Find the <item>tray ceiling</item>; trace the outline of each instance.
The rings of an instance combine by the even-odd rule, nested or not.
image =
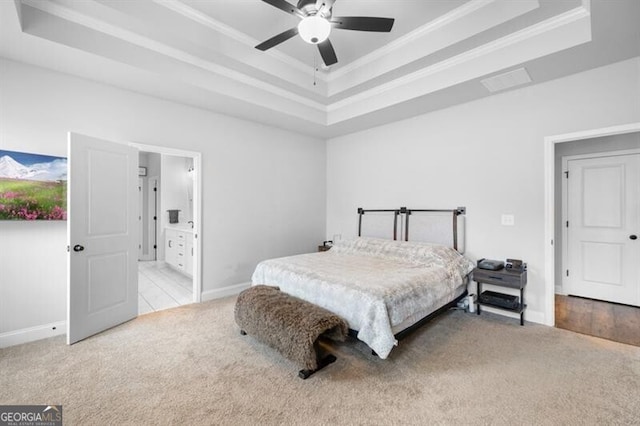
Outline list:
[[[391,34],[333,30],[330,37],[340,62],[330,67],[318,66],[321,61],[316,48],[295,37],[264,53],[253,46],[297,24],[298,19],[259,0],[18,0],[0,3],[0,55],[119,86],[136,91],[321,137],[331,137],[490,95],[480,81],[490,76],[525,67],[533,84],[640,55],[639,36],[640,3],[635,0],[604,1],[574,0],[337,0],[333,8],[336,16],[379,16],[396,18]]]

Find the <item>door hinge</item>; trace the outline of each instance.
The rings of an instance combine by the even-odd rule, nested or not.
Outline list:
[[[567,268],[566,273],[567,278],[569,275],[569,271]]]
[[[568,179],[569,177],[569,171],[565,171],[564,173],[566,178]]]
[[[157,190],[156,186],[155,188],[154,186],[153,191],[156,192]]]
[[[153,220],[157,220],[157,216],[155,216],[154,215]]]
[[[67,252],[70,252],[70,247],[71,246],[67,245]]]
[[[154,244],[153,248],[156,249],[157,249],[157,245]]]
[[[569,221],[566,221],[566,226],[568,229],[569,225]]]

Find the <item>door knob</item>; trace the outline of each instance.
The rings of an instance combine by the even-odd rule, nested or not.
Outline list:
[[[636,240],[638,238],[637,235],[630,235],[629,239],[630,238],[632,240]]]
[[[80,252],[84,250],[84,247],[81,245],[78,244],[74,246],[73,249],[76,252]]]

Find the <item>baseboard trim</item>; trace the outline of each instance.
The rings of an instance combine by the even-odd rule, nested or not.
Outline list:
[[[251,283],[248,282],[211,290],[203,291],[202,294],[202,302],[206,301],[222,298],[239,294],[242,291],[250,287]]]
[[[525,321],[527,321],[544,325],[546,325],[545,316],[543,312],[535,311],[534,311],[527,309],[525,312]]]
[[[61,321],[59,322],[51,323],[32,327],[8,332],[0,334],[0,348],[4,348],[38,340],[63,334],[66,334],[66,321]]]

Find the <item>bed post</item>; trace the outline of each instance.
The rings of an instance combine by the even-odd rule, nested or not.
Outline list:
[[[401,210],[395,210],[394,213],[394,227],[393,236],[394,241],[397,240],[397,227],[398,217],[401,212]]]
[[[457,209],[453,210],[453,247],[457,252],[458,248],[458,239],[457,220],[457,216],[466,213],[466,208],[464,207],[458,207]]]
[[[407,207],[401,207],[401,208],[400,212],[404,214],[405,214],[405,227],[404,231],[405,235],[404,237],[404,241],[410,241],[408,240],[409,232],[409,217],[411,214],[411,210],[406,208]]]
[[[458,251],[457,239],[458,241],[457,228],[457,218],[458,214],[457,210],[453,210],[453,246],[454,250]]]

